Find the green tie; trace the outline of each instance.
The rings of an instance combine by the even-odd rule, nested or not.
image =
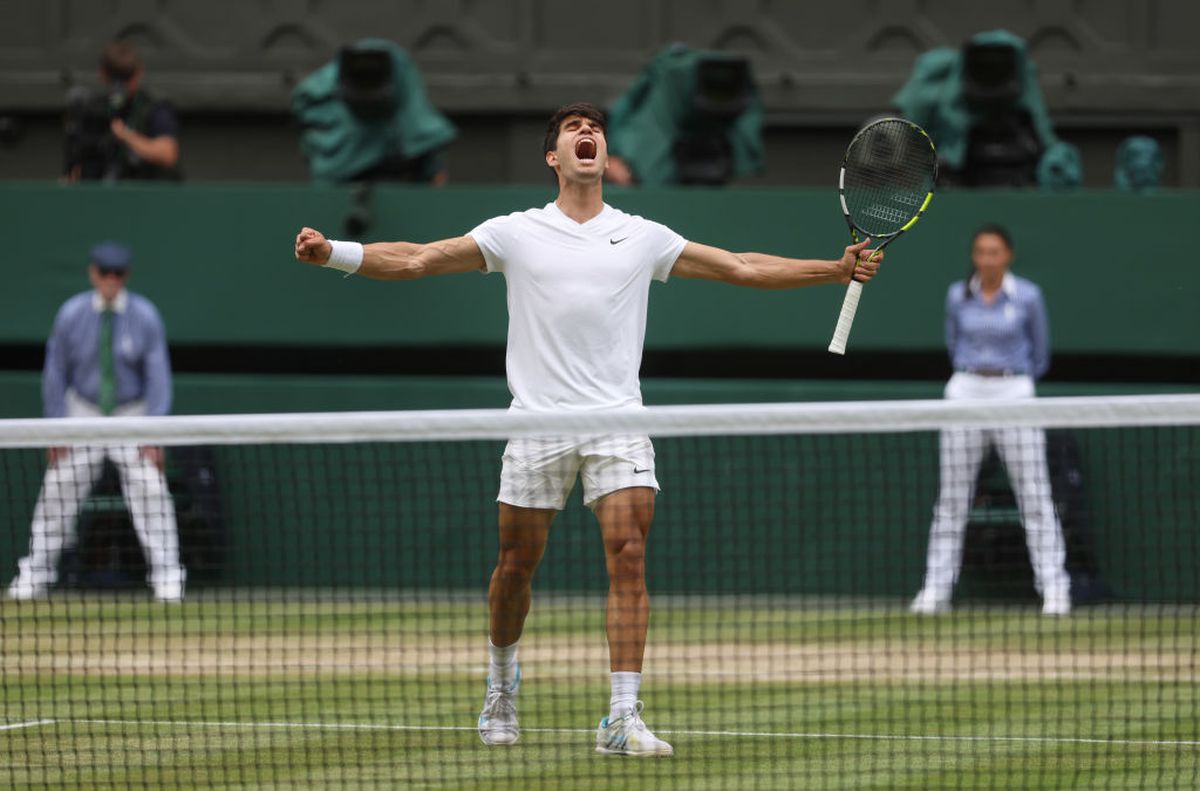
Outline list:
[[[112,326],[114,314],[110,307],[106,307],[102,314],[99,344],[99,356],[100,378],[98,405],[104,415],[111,415],[116,405],[116,380],[113,359]]]

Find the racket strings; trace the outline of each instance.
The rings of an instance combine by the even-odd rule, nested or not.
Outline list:
[[[932,190],[936,172],[936,156],[927,137],[912,125],[902,120],[887,120],[871,125],[855,138],[846,154],[843,194],[851,221],[862,231],[873,236],[895,233],[918,214],[928,193]]]

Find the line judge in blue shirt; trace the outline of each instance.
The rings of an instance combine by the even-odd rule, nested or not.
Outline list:
[[[913,613],[932,614],[948,611],[960,568],[968,513],[980,467],[988,449],[995,446],[1004,464],[1016,496],[1038,590],[1045,615],[1068,615],[1071,605],[1062,531],[1053,503],[1045,449],[1045,434],[1040,428],[943,430],[940,437],[940,491],[931,527],[924,584],[911,606]],[[1035,382],[1049,367],[1048,324],[1041,291],[1034,283],[1009,272],[1015,251],[1008,231],[992,223],[975,232],[971,242],[972,275],[951,285],[946,298],[946,341],[954,372],[945,389],[946,399],[1019,399],[1035,397]]]
[[[42,385],[45,418],[117,415],[166,415],[171,404],[171,372],[163,323],[155,306],[148,299],[125,290],[132,258],[129,248],[114,242],[102,242],[91,249],[88,273],[93,289],[70,298],[58,312],[46,349]],[[175,511],[163,471],[163,452],[160,447],[120,445],[50,448],[44,483],[33,515],[29,554],[19,561],[18,574],[7,589],[10,598],[24,600],[43,597],[56,581],[58,560],[64,546],[74,539],[74,524],[80,505],[99,476],[106,457],[118,468],[123,492],[149,567],[149,582],[157,599],[173,603],[183,599],[186,572],[180,564]]]

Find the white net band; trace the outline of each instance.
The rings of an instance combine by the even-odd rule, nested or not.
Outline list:
[[[116,442],[174,445],[214,444],[390,442],[511,438],[520,436],[637,433],[660,437],[907,432],[976,427],[1098,428],[1124,426],[1200,425],[1200,394],[1078,397],[974,401],[937,400],[665,406],[585,412],[522,413],[499,410],[444,410],[393,412],[363,412],[0,420],[0,447],[13,448]]]

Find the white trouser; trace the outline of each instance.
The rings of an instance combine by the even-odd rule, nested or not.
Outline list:
[[[1017,500],[1038,592],[1044,597],[1066,595],[1070,581],[1065,570],[1065,545],[1053,501],[1045,449],[1045,435],[1042,429],[1013,427],[1000,429],[956,429],[943,431],[940,436],[940,489],[931,527],[924,589],[935,598],[948,600],[961,568],[962,553],[968,514],[980,467],[988,449],[994,446],[1004,464]],[[945,388],[946,399],[1009,399],[1034,397],[1034,384],[1029,376],[985,377],[960,372],[953,375]]]
[[[151,585],[168,584],[184,579],[184,571],[179,562],[178,536],[173,503],[164,474],[133,445],[71,447],[68,455],[48,467],[33,515],[29,555],[19,561],[18,579],[40,586],[50,586],[57,580],[57,565],[62,549],[74,540],[74,525],[80,506],[101,473],[104,458],[111,459],[119,471],[122,490],[130,511],[134,528],[145,554]],[[69,393],[67,404],[69,418],[99,414],[95,407]],[[124,405],[121,414],[138,414],[141,404]]]

